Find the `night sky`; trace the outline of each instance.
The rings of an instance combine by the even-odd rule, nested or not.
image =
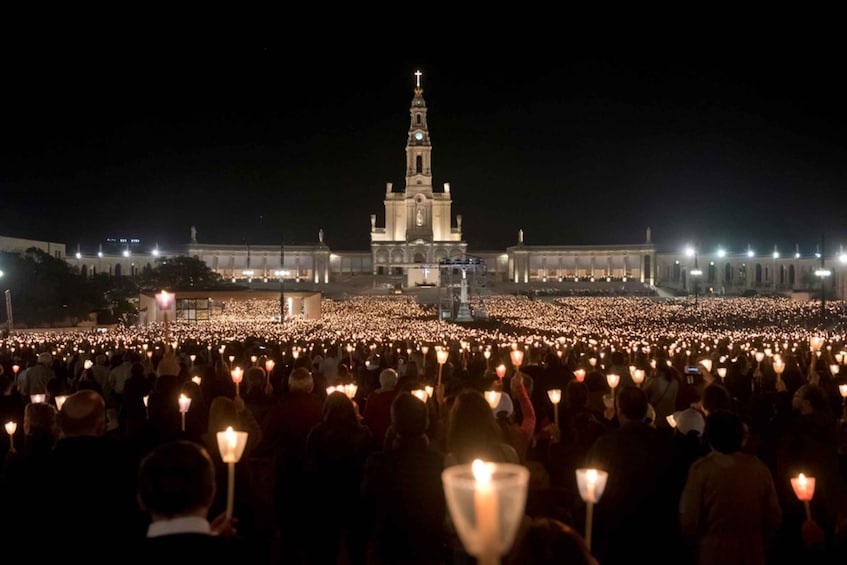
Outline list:
[[[148,247],[186,244],[193,224],[200,242],[244,244],[313,243],[323,228],[327,245],[336,250],[367,250],[371,212],[383,226],[385,182],[402,189],[405,173],[405,144],[416,69],[421,69],[431,137],[435,188],[450,182],[454,214],[461,214],[469,251],[500,250],[516,242],[521,228],[527,244],[642,244],[648,225],[660,250],[675,250],[694,242],[705,252],[720,245],[739,253],[749,245],[768,255],[777,243],[781,252],[811,254],[824,233],[828,255],[847,242],[845,225],[847,162],[843,48],[819,40],[692,38],[679,34],[673,41],[572,43],[520,53],[480,49],[447,56],[405,51],[401,40],[391,57],[339,50],[328,55],[271,41],[208,42],[50,41],[6,45],[0,164],[0,235],[59,241],[92,253],[106,237],[138,237]]]

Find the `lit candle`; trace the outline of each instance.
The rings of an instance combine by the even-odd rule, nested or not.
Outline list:
[[[243,369],[237,366],[231,370],[231,376],[232,380],[235,384],[236,388],[236,392],[235,395],[238,396],[240,395],[240,384],[243,378]]]
[[[585,377],[586,373],[585,369],[579,368],[574,371],[574,373],[575,377],[578,382],[584,382]]]
[[[561,389],[552,389],[548,391],[548,396],[550,400],[554,406],[554,422],[556,427],[559,428],[559,418],[558,405],[561,400]]]
[[[496,367],[495,371],[498,378],[502,380],[505,376],[506,372],[506,366],[503,364],[501,364]]]
[[[228,482],[227,495],[226,518],[231,519],[233,515],[234,505],[235,471],[235,465],[240,459],[245,449],[248,435],[247,432],[236,432],[230,425],[226,430],[217,433],[218,448],[223,462],[227,463],[228,469]]]
[[[5,430],[9,436],[10,444],[10,452],[15,452],[14,443],[14,434],[17,429],[17,423],[14,421],[9,421],[5,423]]]
[[[181,428],[183,432],[185,432],[186,426],[186,414],[189,409],[191,401],[191,398],[184,394],[180,394],[179,399],[179,409],[181,416]]]
[[[199,386],[201,384],[202,380],[203,379],[199,376],[195,376],[190,380]]]
[[[270,374],[274,368],[275,364],[274,360],[272,359],[267,359],[265,362],[265,368],[267,373]]]
[[[799,500],[803,502],[805,508],[807,520],[812,521],[809,501],[810,502],[812,500],[815,488],[815,478],[811,477],[806,477],[802,472],[798,476],[790,479],[791,484],[795,494]]]
[[[69,396],[65,395],[60,395],[55,397],[55,399],[57,410],[61,410],[63,404],[67,398]]]
[[[492,466],[476,458],[472,464],[472,471],[475,479],[474,504],[477,534],[480,541],[481,553],[478,558],[478,563],[482,565],[495,564],[499,561],[499,549],[498,498],[491,481],[492,477]]]
[[[499,391],[490,390],[486,390],[483,394],[492,410],[496,409],[500,402],[502,393]]]
[[[421,389],[416,389],[411,391],[411,394],[419,399],[423,402],[427,402],[428,398],[427,392],[425,390]]]

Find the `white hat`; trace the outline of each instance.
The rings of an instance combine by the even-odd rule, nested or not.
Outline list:
[[[691,430],[696,431],[698,436],[702,436],[705,429],[705,419],[703,415],[700,411],[693,408],[687,408],[687,409],[675,412],[674,417],[677,424],[677,428],[682,434],[687,435]]]
[[[502,392],[498,405],[492,410],[496,418],[501,412],[506,412],[506,417],[511,416],[514,410],[514,406],[512,400],[508,394]]]

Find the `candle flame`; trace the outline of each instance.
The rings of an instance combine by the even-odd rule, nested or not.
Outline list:
[[[490,484],[492,474],[490,465],[479,459],[475,459],[472,464],[472,471],[475,479],[479,485],[486,485]]]

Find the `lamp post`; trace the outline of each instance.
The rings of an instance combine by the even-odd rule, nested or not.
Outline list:
[[[825,290],[826,278],[830,276],[831,271],[825,268],[824,243],[824,237],[822,233],[821,237],[820,254],[820,268],[814,272],[821,280],[821,325],[825,325]]]
[[[693,280],[694,294],[694,304],[696,308],[698,301],[699,279],[702,274],[702,270],[696,267],[697,259],[695,254],[695,268],[691,271],[691,275]]]

